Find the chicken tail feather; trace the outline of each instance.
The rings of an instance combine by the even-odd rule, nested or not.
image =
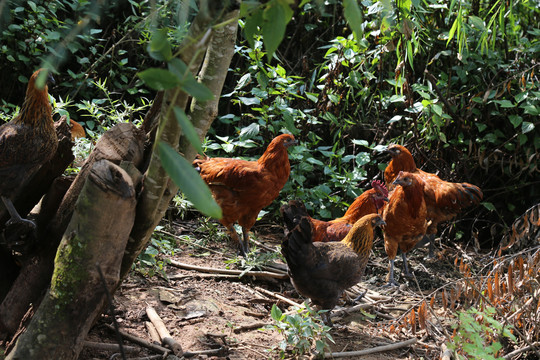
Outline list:
[[[461,183],[461,186],[463,190],[461,193],[462,201],[467,206],[477,204],[482,200],[483,196],[481,189],[477,186],[467,183]]]
[[[287,235],[281,246],[282,253],[286,260],[290,270],[294,273],[296,266],[301,265],[305,263],[304,258],[308,253],[307,249],[312,243],[311,237],[312,231],[311,223],[308,217],[302,217],[297,224]]]

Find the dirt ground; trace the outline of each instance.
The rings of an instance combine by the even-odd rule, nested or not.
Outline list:
[[[163,269],[152,276],[134,270],[114,296],[114,311],[120,330],[152,343],[147,326],[149,319],[146,312],[147,307],[154,308],[173,338],[182,346],[184,352],[219,351],[213,354],[192,354],[194,359],[280,359],[278,347],[285,337],[269,325],[275,323],[269,315],[274,303],[284,312],[291,311],[290,301],[300,304],[304,301],[294,290],[288,279],[278,279],[269,277],[228,275],[181,268],[187,265],[217,269],[239,269],[238,263],[226,264],[227,260],[236,257],[234,247],[219,233],[210,236],[202,230],[197,220],[181,221],[175,220],[164,225],[161,234],[177,243],[174,253],[158,255],[165,263]],[[377,239],[363,281],[351,290],[350,296],[355,296],[367,289],[368,293],[359,303],[365,308],[345,313],[339,310],[359,308],[344,297],[333,318],[334,327],[329,332],[334,341],[326,352],[349,352],[370,349],[416,339],[414,344],[369,355],[348,357],[352,359],[439,359],[445,338],[443,328],[450,328],[451,316],[439,305],[441,288],[459,275],[454,264],[455,257],[465,255],[458,244],[438,244],[436,260],[426,261],[427,248],[413,250],[409,256],[409,265],[416,278],[408,281],[400,276],[401,261],[396,259],[399,288],[383,288],[388,268],[382,240]],[[283,237],[283,229],[279,226],[260,222],[253,229],[254,236],[265,248],[257,247],[262,252],[275,252]],[[112,317],[104,314],[91,331],[87,340],[98,343],[117,343],[117,336],[111,328]],[[159,353],[126,339],[126,359],[143,359],[158,358]],[[86,345],[79,359],[122,359],[116,351],[105,351]],[[430,300],[435,312],[425,328],[416,320],[414,310],[418,313],[421,302]],[[273,267],[266,267],[270,272],[285,265],[278,259]],[[196,241],[206,236],[207,241]]]

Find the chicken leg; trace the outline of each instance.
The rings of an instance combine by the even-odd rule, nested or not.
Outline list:
[[[250,251],[250,244],[249,233],[249,229],[242,227],[242,230],[243,240],[241,244],[243,256],[245,257]]]
[[[1,197],[3,202],[11,217],[9,221],[8,219],[8,224],[21,223],[31,228],[35,228],[36,224],[32,221],[21,217],[15,208],[12,202],[8,197],[2,196]]]

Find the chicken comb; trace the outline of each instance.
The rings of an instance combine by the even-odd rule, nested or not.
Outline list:
[[[388,191],[385,185],[382,181],[378,180],[373,180],[371,184],[373,186],[371,187],[377,190],[377,191],[383,193],[386,198],[388,195]]]

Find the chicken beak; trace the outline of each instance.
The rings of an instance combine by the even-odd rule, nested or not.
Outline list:
[[[294,145],[298,144],[298,142],[295,138],[295,140],[287,141],[286,140],[283,144],[285,148],[287,148]]]
[[[56,83],[54,78],[51,72],[49,71],[47,78],[47,83],[52,84],[50,85],[55,85]]]

